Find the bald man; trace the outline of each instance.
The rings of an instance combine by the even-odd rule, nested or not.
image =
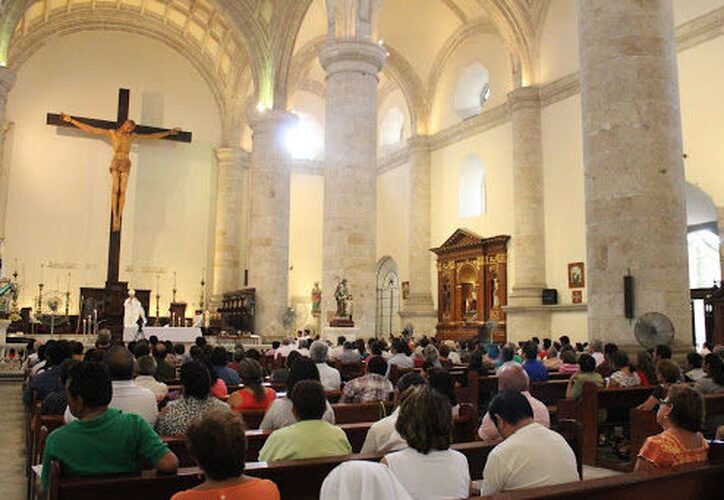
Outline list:
[[[133,413],[142,417],[154,428],[158,415],[158,410],[156,397],[152,391],[136,384],[133,380],[135,368],[135,360],[132,353],[122,346],[113,346],[106,351],[104,357],[104,363],[107,367],[112,380],[112,397],[109,407],[120,410],[126,413]],[[66,423],[75,420],[70,411],[66,409],[65,418]]]
[[[508,390],[518,392],[525,396],[533,410],[534,417],[534,421],[546,427],[550,427],[550,418],[548,410],[542,402],[534,398],[529,392],[529,378],[522,366],[516,363],[505,364],[498,370],[498,391],[500,392]],[[502,441],[503,439],[489,413],[486,413],[477,434],[486,445],[494,445]]]

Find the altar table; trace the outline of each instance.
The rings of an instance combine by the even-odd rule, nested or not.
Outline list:
[[[174,342],[193,343],[197,337],[202,336],[202,332],[200,328],[196,327],[151,327],[147,326],[143,328],[143,336],[147,339],[154,334],[159,340],[164,341],[168,340]],[[123,341],[128,342],[141,339],[136,338],[138,327],[125,327],[123,333]]]

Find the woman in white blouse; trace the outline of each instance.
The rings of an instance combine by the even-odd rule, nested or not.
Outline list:
[[[434,500],[467,498],[470,494],[470,476],[467,458],[459,452],[450,449],[450,437],[453,425],[451,407],[448,398],[427,386],[418,386],[401,404],[396,429],[410,448],[388,454],[383,458],[382,463],[387,464],[396,477],[414,499]]]

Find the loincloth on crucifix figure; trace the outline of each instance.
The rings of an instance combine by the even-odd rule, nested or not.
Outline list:
[[[131,146],[135,139],[146,140],[153,140],[162,139],[179,133],[180,129],[176,128],[166,131],[147,134],[134,133],[137,124],[132,120],[126,120],[116,129],[104,129],[91,126],[75,119],[65,113],[61,113],[62,120],[71,124],[83,131],[92,134],[106,136],[110,138],[113,151],[113,156],[109,169],[112,179],[111,209],[112,215],[112,228],[113,232],[120,231],[123,211],[126,195],[128,179],[131,167],[131,163],[129,155]]]

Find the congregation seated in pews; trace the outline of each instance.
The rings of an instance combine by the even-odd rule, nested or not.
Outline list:
[[[31,465],[41,465],[39,485],[54,498],[83,498],[81,491],[110,491],[117,487],[144,488],[150,498],[264,498],[332,498],[341,491],[377,491],[381,498],[464,498],[477,492],[525,491],[579,480],[581,464],[602,465],[601,450],[608,446],[626,450],[632,481],[645,482],[640,474],[649,469],[677,473],[686,462],[704,476],[718,469],[706,460],[720,448],[703,440],[702,429],[711,438],[724,412],[724,385],[720,346],[704,356],[688,355],[686,368],[675,363],[666,345],[631,358],[612,344],[571,345],[565,338],[506,345],[444,342],[431,338],[361,342],[340,341],[336,349],[322,341],[285,339],[273,352],[212,347],[201,337],[189,351],[149,339],[128,346],[114,345],[104,333],[86,354],[64,341],[49,341],[33,363],[46,363],[29,376],[23,397],[29,407],[28,456]],[[284,384],[268,382],[272,373],[284,368]],[[66,422],[51,420],[41,414],[64,414]],[[136,474],[153,466],[157,473]]]

